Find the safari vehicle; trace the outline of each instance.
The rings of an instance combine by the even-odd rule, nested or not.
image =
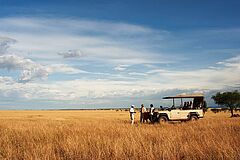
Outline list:
[[[169,121],[195,121],[199,119],[204,117],[204,110],[206,107],[206,101],[204,101],[204,97],[203,94],[190,94],[188,95],[184,94],[186,95],[181,95],[165,97],[162,99],[172,99],[172,103],[173,103],[172,107],[166,109],[162,109],[154,114],[155,121],[162,123]],[[180,101],[180,105],[178,106],[174,105],[176,101]],[[183,101],[184,99],[184,103]]]

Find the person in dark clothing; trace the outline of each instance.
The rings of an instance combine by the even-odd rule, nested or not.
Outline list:
[[[153,122],[153,118],[154,108],[152,103],[150,106],[150,121]]]

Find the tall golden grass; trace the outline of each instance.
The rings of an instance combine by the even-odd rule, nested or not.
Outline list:
[[[94,159],[172,159],[240,159],[240,118],[228,118],[230,113],[220,113],[216,114],[210,113],[206,113],[205,118],[196,122],[180,123],[160,125],[161,124],[141,124],[137,122],[132,126],[130,125],[128,112],[114,111],[0,111],[0,159]]]

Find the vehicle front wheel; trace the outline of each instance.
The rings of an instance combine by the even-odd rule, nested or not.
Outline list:
[[[197,121],[198,119],[199,118],[195,115],[193,115],[190,117],[190,121]]]
[[[166,116],[160,116],[159,119],[159,123],[162,124],[166,123],[168,120]]]

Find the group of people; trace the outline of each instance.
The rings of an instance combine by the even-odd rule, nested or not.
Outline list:
[[[193,108],[193,102],[191,101],[187,102],[184,102],[184,104],[182,109],[188,109]]]
[[[200,102],[194,102],[193,104],[193,101],[187,101],[189,102],[184,102],[184,105],[182,107],[183,110],[192,109],[206,109],[207,105],[206,101]]]
[[[147,109],[145,108],[144,104],[141,104],[140,115],[140,121],[142,124],[145,120],[145,113],[147,113]],[[135,105],[131,105],[131,107],[129,111],[130,112],[130,116],[131,124],[134,124],[135,112],[136,114],[135,109]],[[155,108],[154,110],[153,104],[150,104],[149,115],[150,121],[152,121],[154,112]]]

